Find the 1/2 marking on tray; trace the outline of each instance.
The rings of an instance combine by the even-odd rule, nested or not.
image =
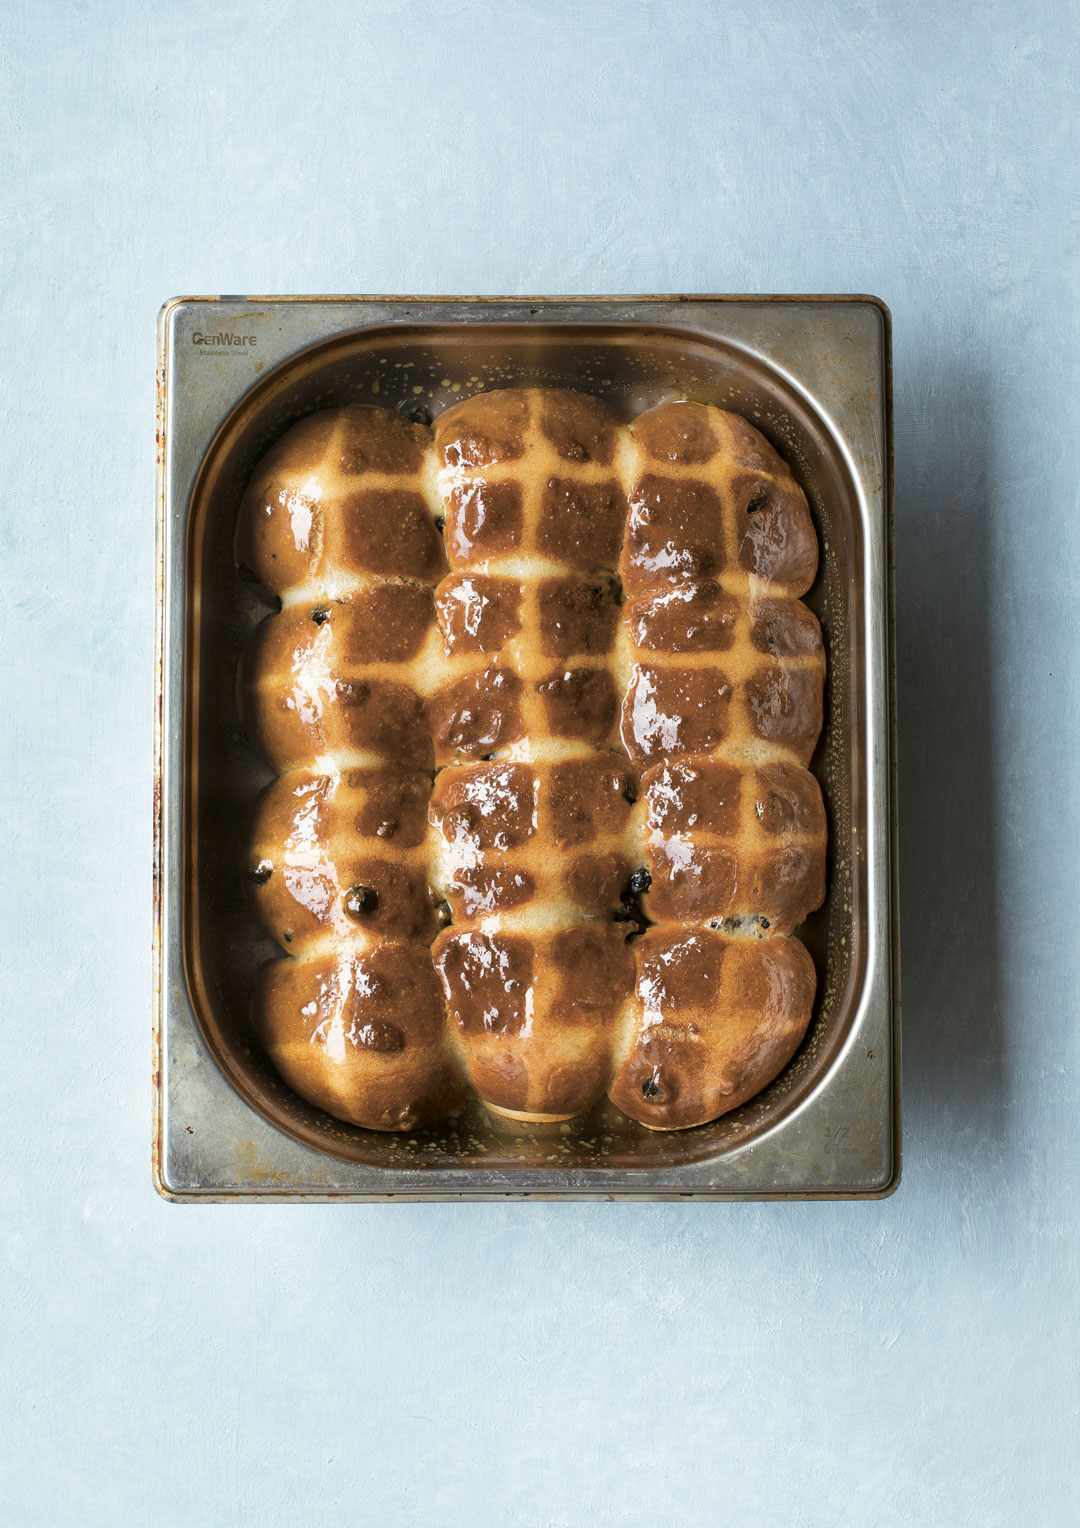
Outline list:
[[[843,1125],[835,1130],[827,1127],[825,1131],[824,1155],[852,1156],[857,1154],[857,1147],[846,1144],[849,1134],[849,1127]]]

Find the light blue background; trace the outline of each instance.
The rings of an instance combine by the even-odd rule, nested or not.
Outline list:
[[[521,1525],[1058,1525],[1078,1521],[1078,1251],[1077,500],[1078,10],[1076,3],[621,3],[8,3],[3,7],[0,621],[3,633],[2,1162],[0,1524],[23,1525]],[[178,292],[630,293],[668,291],[876,292],[894,312],[906,1170],[895,1198],[864,1204],[170,1207],[153,1194],[149,1162],[154,315]]]

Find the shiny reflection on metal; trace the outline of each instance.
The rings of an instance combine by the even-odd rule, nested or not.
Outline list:
[[[170,1199],[720,1198],[879,1197],[897,1186],[900,1162],[891,594],[891,409],[888,311],[876,299],[691,297],[510,299],[330,298],[174,299],[160,313],[158,389],[159,518],[155,863],[155,1184]],[[470,390],[528,383],[574,386],[601,394],[626,415],[670,395],[692,396],[743,412],[776,443],[808,493],[822,542],[822,571],[809,599],[825,627],[829,661],[825,731],[813,765],[825,789],[831,833],[829,900],[802,931],[819,967],[819,995],[810,1034],[792,1064],[764,1093],[715,1123],[687,1133],[648,1133],[606,1106],[574,1124],[544,1129],[499,1121],[481,1109],[415,1136],[383,1136],[347,1126],[300,1101],[275,1075],[249,1033],[249,1002],[254,968],[276,951],[251,922],[239,879],[243,823],[267,772],[239,732],[233,686],[237,657],[262,609],[233,575],[230,543],[239,498],[255,460],[294,420],[315,408],[358,400],[436,412]]]

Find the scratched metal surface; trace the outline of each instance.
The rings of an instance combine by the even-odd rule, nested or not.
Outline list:
[[[226,1528],[368,1521],[386,1528],[578,1528],[736,1521],[759,1528],[1071,1528],[1075,1524],[1080,1154],[1077,565],[1077,14],[1074,0],[758,2],[751,8],[693,0],[409,1],[308,0],[58,3],[0,13],[0,274],[0,620],[4,643],[0,1178],[0,1520],[6,1528]],[[891,306],[894,333],[905,1163],[896,1195],[864,1203],[169,1205],[154,1192],[149,1172],[154,314],[170,292],[403,291],[875,291]]]

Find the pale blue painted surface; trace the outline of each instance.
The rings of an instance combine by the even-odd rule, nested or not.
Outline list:
[[[522,1525],[1062,1525],[1078,1521],[1076,1329],[1078,1309],[1077,568],[1077,4],[790,3],[272,4],[7,4],[4,8],[0,591],[6,822],[3,916],[0,1524],[8,1525]],[[894,311],[904,934],[906,1178],[894,1199],[876,1204],[173,1208],[154,1196],[149,1169],[151,758],[154,318],[174,292],[649,292],[666,290],[875,291]]]

